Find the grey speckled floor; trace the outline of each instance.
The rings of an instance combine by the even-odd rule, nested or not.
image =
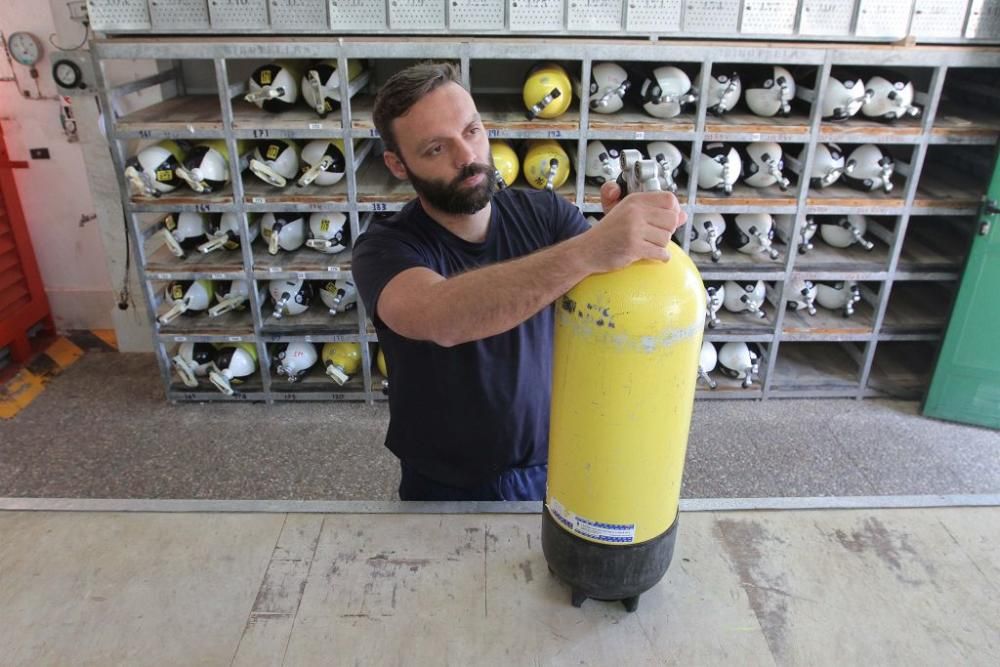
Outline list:
[[[91,352],[51,383],[39,398],[12,420],[0,423],[0,497],[31,497],[346,500],[394,499],[399,473],[394,458],[382,445],[388,414],[387,405],[321,404],[254,405],[250,404],[171,405],[165,401],[153,356]],[[1000,493],[1000,433],[920,418],[916,403],[893,401],[783,400],[766,402],[718,401],[697,403],[689,447],[683,495],[689,498]]]

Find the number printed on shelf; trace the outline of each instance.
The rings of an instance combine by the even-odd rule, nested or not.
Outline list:
[[[641,131],[637,131],[639,132],[635,132],[634,137],[635,140],[643,140],[645,137],[645,132]]]
[[[293,393],[283,393],[282,396],[282,400],[289,401],[293,401],[297,400],[297,394]]]
[[[256,197],[256,196],[251,198],[251,202],[255,204],[262,204],[266,203],[266,198],[262,197]]]
[[[195,206],[195,211],[198,212],[209,212],[211,207],[209,204],[198,204],[196,205]]]
[[[153,278],[156,279],[162,280],[166,280],[170,279],[170,274],[164,273],[159,273],[157,274],[153,274]]]
[[[761,134],[759,133],[752,133],[751,136],[751,141],[759,141],[761,138]]]
[[[307,342],[313,342],[313,339],[312,335],[305,335],[304,337],[304,341]]]
[[[372,203],[373,211],[386,211],[387,207],[385,203]]]
[[[138,134],[140,138],[147,139],[152,137],[152,132],[149,130],[140,130],[139,129]]]
[[[549,130],[546,135],[550,138],[560,138],[562,135],[560,130]]]
[[[187,341],[188,340],[186,336],[175,336],[173,339],[174,342],[182,343]]]
[[[308,123],[308,128],[311,130],[319,130],[323,129],[323,124],[318,122]]]
[[[185,400],[190,401],[195,400],[195,394],[190,392],[186,392],[181,395],[182,400]]]
[[[369,136],[375,138],[381,137],[380,136],[380,135],[376,128],[371,128],[369,131]]]
[[[491,128],[487,130],[489,138],[494,138],[502,136],[502,131],[498,128]]]
[[[269,129],[256,128],[258,129],[253,129],[252,134],[253,138],[257,139],[264,138],[269,138]]]
[[[227,277],[226,276],[225,274],[214,273],[210,275],[213,280],[223,280]]]
[[[296,278],[300,280],[305,280],[306,278],[306,273],[302,272],[297,272],[296,274]]]
[[[268,272],[271,273],[279,273],[283,271],[283,268],[279,266],[270,266],[272,267],[268,267]]]
[[[229,336],[228,339],[229,342],[241,342],[243,341],[243,337],[241,336]]]

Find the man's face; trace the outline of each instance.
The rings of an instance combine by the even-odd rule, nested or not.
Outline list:
[[[481,210],[489,203],[495,189],[495,172],[487,136],[471,96],[458,84],[446,83],[417,102],[406,114],[394,120],[394,129],[400,151],[398,155],[386,159],[387,165],[397,177],[409,179],[417,193],[436,209],[448,214],[471,215]]]

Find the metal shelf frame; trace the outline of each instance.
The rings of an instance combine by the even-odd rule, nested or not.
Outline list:
[[[924,109],[918,128],[887,125],[875,133],[822,121],[818,99],[798,127],[773,123],[763,132],[742,130],[738,124],[725,127],[708,113],[704,95],[693,114],[675,126],[649,117],[641,130],[592,128],[588,104],[574,100],[579,129],[561,132],[559,137],[576,155],[569,197],[585,212],[600,212],[599,204],[588,202],[582,163],[588,140],[599,138],[638,141],[665,139],[690,144],[689,171],[696,174],[703,144],[711,139],[737,143],[767,139],[805,149],[801,170],[809,174],[817,142],[887,143],[902,160],[900,196],[889,199],[861,194],[844,204],[808,188],[808,179],[800,179],[776,202],[762,195],[738,204],[699,189],[692,178],[678,194],[689,217],[698,212],[758,212],[794,214],[793,239],[812,215],[855,213],[895,217],[895,225],[880,237],[889,247],[887,263],[877,267],[809,268],[808,257],[787,248],[779,262],[722,266],[698,260],[706,280],[761,279],[772,283],[778,300],[765,328],[705,330],[707,341],[741,340],[766,344],[760,380],[747,390],[712,391],[699,387],[698,398],[863,397],[885,394],[869,386],[880,342],[940,340],[940,333],[882,331],[894,284],[901,280],[957,281],[961,266],[898,269],[909,222],[913,214],[974,216],[980,193],[967,192],[957,201],[918,197],[929,146],[988,146],[1000,137],[1000,126],[976,128],[977,132],[952,135],[934,126],[948,73],[953,69],[1000,67],[1000,48],[940,46],[926,47],[807,43],[676,42],[605,39],[480,38],[473,41],[430,36],[414,41],[399,38],[229,37],[210,39],[189,37],[118,37],[93,40],[92,51],[102,107],[115,110],[117,98],[149,86],[172,85],[177,96],[185,96],[181,60],[206,60],[214,66],[218,120],[188,124],[167,116],[147,130],[128,116],[108,123],[107,131],[132,247],[138,262],[167,397],[174,401],[385,400],[369,343],[377,342],[362,302],[357,304],[356,330],[319,333],[274,333],[265,329],[266,283],[270,278],[298,276],[316,280],[349,277],[346,266],[303,272],[282,266],[256,267],[248,238],[247,213],[338,211],[347,213],[355,240],[375,214],[401,209],[399,193],[382,201],[359,181],[360,166],[379,160],[377,134],[370,126],[370,109],[355,117],[352,96],[343,95],[339,116],[292,123],[275,116],[243,116],[235,128],[234,101],[246,88],[245,82],[230,82],[230,63],[235,60],[334,59],[339,62],[341,91],[365,94],[347,79],[347,60],[451,60],[460,66],[464,83],[476,93],[472,64],[481,61],[525,61],[525,53],[541,42],[582,81],[589,81],[592,64],[602,61],[697,63],[702,67],[696,85],[705,91],[714,64],[764,63],[815,66],[820,91],[834,66],[899,66],[929,71],[929,88],[918,93]],[[270,137],[305,139],[318,137],[343,139],[349,168],[336,201],[277,201],[248,191],[236,161],[231,164],[231,189],[214,202],[200,202],[192,192],[133,200],[122,174],[130,141],[181,138],[224,138],[232,156],[238,139]],[[237,213],[241,220],[241,267],[225,272],[185,269],[149,270],[145,241],[153,232],[147,214],[184,211]],[[154,317],[159,296],[153,282],[177,278],[244,279],[254,286],[249,305],[254,329],[232,336],[163,332]],[[785,287],[792,277],[850,279],[878,283],[870,332],[786,331]],[[270,369],[269,343],[346,341],[362,343],[361,391],[343,391],[276,387]],[[189,391],[172,377],[168,346],[185,341],[254,342],[260,362],[259,377],[233,398],[204,387]],[[851,387],[837,376],[827,386],[791,387],[786,379],[775,385],[782,347],[830,343],[841,343],[853,363]],[[107,80],[109,60],[160,60],[163,71],[142,81],[117,86]],[[550,132],[506,127],[502,123],[489,129],[491,137],[514,138],[549,136]],[[686,251],[690,247],[690,224],[678,240]],[[766,126],[770,121],[761,117],[753,124]]]

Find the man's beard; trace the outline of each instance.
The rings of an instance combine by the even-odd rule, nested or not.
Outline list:
[[[483,209],[491,200],[496,187],[495,169],[492,165],[492,155],[490,155],[490,164],[473,163],[465,166],[451,183],[435,180],[424,179],[416,175],[405,165],[408,177],[416,192],[432,206],[443,213],[458,215],[471,215]],[[471,187],[461,185],[464,180],[481,173],[484,177],[481,183]]]

